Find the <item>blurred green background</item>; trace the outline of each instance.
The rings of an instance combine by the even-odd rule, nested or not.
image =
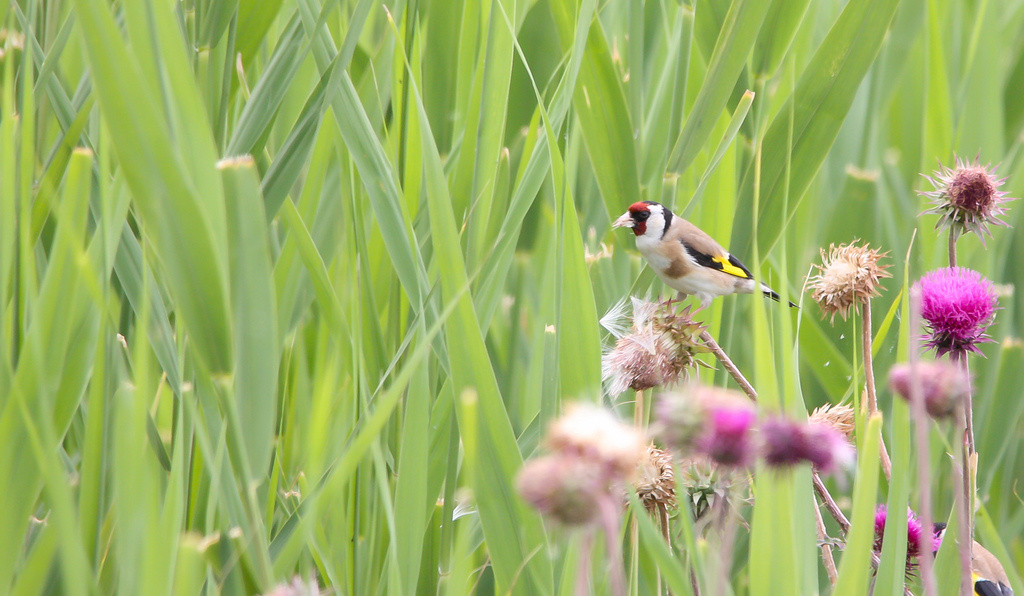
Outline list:
[[[824,321],[803,287],[821,248],[858,239],[889,252],[892,276],[873,305],[883,428],[897,475],[852,513],[855,526],[867,530],[874,501],[919,499],[906,409],[884,389],[886,370],[912,348],[900,304],[906,282],[945,264],[945,244],[917,191],[929,189],[923,177],[960,156],[998,165],[1010,197],[1024,194],[1024,2],[916,0],[606,0],[13,0],[0,4],[0,482],[0,590],[13,593],[263,593],[298,574],[338,594],[572,593],[581,564],[598,594],[609,591],[602,551],[576,533],[546,524],[515,495],[514,474],[565,401],[603,401],[630,416],[632,396],[603,396],[600,355],[609,340],[597,319],[626,295],[669,296],[642,263],[626,230],[609,231],[610,222],[636,200],[660,200],[702,227],[801,309],[792,311],[754,296],[726,297],[699,316],[762,394],[764,408],[798,412],[828,402],[859,402],[858,321]],[[1011,570],[1024,566],[1021,439],[1024,410],[1024,246],[1020,203],[1011,203],[1007,226],[959,241],[959,264],[979,270],[1003,289],[985,358],[972,358],[979,459],[979,537]],[[655,593],[656,565],[676,594],[691,590],[686,565],[695,564],[707,593],[829,593],[814,538],[808,471],[754,479],[760,507],[748,508],[725,586],[711,570],[715,544],[679,525],[671,561],[655,534],[640,532],[638,556],[627,567],[631,592]],[[936,515],[944,520],[952,504],[947,427],[935,425],[931,440]],[[863,463],[856,476],[832,487],[847,508],[854,486],[870,487],[879,470]],[[856,594],[872,571],[851,557],[836,592]],[[890,561],[874,593],[903,593]],[[701,373],[703,383],[732,384],[722,370]]]

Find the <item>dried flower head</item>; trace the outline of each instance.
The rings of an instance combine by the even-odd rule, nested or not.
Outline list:
[[[603,467],[612,478],[627,479],[635,472],[636,465],[646,447],[646,443],[640,433],[632,427],[619,422],[610,411],[593,405],[573,404],[562,417],[556,420],[550,425],[546,438],[546,444],[551,451],[581,457],[597,463]]]
[[[607,474],[599,463],[576,455],[556,454],[532,459],[525,463],[518,476],[517,487],[523,499],[542,514],[569,526],[584,525],[596,520],[599,499],[607,495],[609,490]]]
[[[924,543],[925,547],[931,549],[926,552],[929,556],[938,550],[941,538],[924,527],[913,511],[908,508],[907,513],[907,532],[906,573],[909,575],[913,573],[917,564],[917,559],[922,553],[920,546]],[[875,538],[873,548],[876,553],[881,553],[884,540],[885,527],[887,519],[887,509],[885,505],[879,505],[876,510],[875,519]]]
[[[920,298],[920,313],[927,323],[929,334],[926,338],[926,346],[937,350],[939,356],[948,353],[954,358],[959,358],[969,352],[981,353],[976,344],[989,340],[985,333],[992,321],[997,307],[997,299],[990,281],[977,272],[966,268],[956,267],[938,269],[927,274],[918,281],[914,288]]]
[[[819,272],[811,281],[810,285],[814,290],[812,297],[820,306],[823,316],[830,315],[832,322],[837,313],[846,319],[850,310],[855,304],[862,303],[880,294],[878,290],[880,279],[892,277],[886,270],[890,265],[879,265],[878,261],[889,253],[879,253],[877,249],[871,249],[868,245],[858,246],[852,243],[838,246],[830,245],[828,253],[822,248],[821,255],[823,264],[817,267]]]
[[[854,417],[854,409],[846,405],[836,405],[827,403],[815,409],[809,417],[809,422],[828,425],[844,435],[848,438],[852,436],[855,428]]]
[[[940,169],[931,176],[923,176],[933,185],[934,190],[919,193],[932,199],[935,206],[923,212],[941,215],[935,229],[952,228],[956,236],[968,231],[977,234],[984,245],[985,235],[991,235],[988,224],[1008,225],[998,217],[1006,212],[1003,203],[1015,199],[1006,197],[1006,192],[998,190],[1006,178],[999,179],[994,175],[997,167],[981,166],[977,155],[972,164],[955,156],[955,168],[951,169],[939,164]]]
[[[706,429],[697,440],[697,447],[720,466],[744,467],[750,464],[755,454],[752,436],[752,428],[757,413],[749,403],[731,401],[710,406]]]
[[[626,332],[626,326],[619,321],[624,310],[624,302],[617,305],[602,319],[602,323],[618,339],[616,345],[602,357],[602,376],[610,395],[622,394],[627,388],[639,391],[659,386],[669,386],[686,377],[690,368],[702,363],[693,357],[697,354],[709,351],[698,339],[704,327],[690,317],[689,307],[677,313],[669,304],[653,302],[632,298],[633,314],[630,331]]]
[[[636,479],[633,484],[639,498],[641,502],[650,513],[656,510],[664,511],[676,504],[674,471],[671,455],[667,452],[657,448],[653,445],[649,445],[638,464]]]
[[[957,405],[966,399],[970,390],[970,383],[968,375],[961,367],[946,361],[920,361],[913,365],[904,363],[895,365],[890,369],[889,384],[893,391],[908,402],[912,402],[913,383],[916,381],[927,412],[932,417],[938,419],[953,415]]]

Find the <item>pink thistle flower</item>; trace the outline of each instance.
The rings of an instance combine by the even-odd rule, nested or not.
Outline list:
[[[909,575],[913,573],[917,565],[916,559],[923,554],[930,556],[938,550],[941,536],[925,528],[912,510],[908,508],[907,513],[907,550],[906,573]],[[876,553],[881,553],[884,540],[884,535],[887,518],[887,509],[885,505],[878,505],[875,516],[875,538],[873,548]],[[920,547],[922,542],[931,548],[927,553],[922,553]]]
[[[923,212],[941,215],[935,229],[952,228],[957,236],[966,231],[976,233],[984,245],[985,235],[990,235],[989,224],[1008,226],[999,216],[1007,212],[1002,203],[1015,199],[1006,197],[1006,192],[998,190],[1006,180],[995,177],[995,169],[989,165],[981,166],[977,156],[972,163],[955,156],[955,168],[947,168],[939,164],[940,169],[931,176],[923,176],[934,186],[934,190],[919,193],[932,199],[935,206]]]
[[[873,549],[876,552],[881,552],[885,526],[887,518],[887,505],[879,505],[876,509],[874,524],[874,537],[875,537]]]
[[[937,349],[938,356],[949,353],[955,360],[969,352],[981,353],[975,344],[989,340],[985,333],[992,321],[997,307],[997,298],[991,283],[978,272],[960,267],[938,269],[927,274],[918,281],[914,289],[919,293],[921,301],[921,315],[926,320],[930,333],[925,346]]]
[[[909,403],[912,399],[912,382],[916,377],[921,396],[928,414],[937,419],[952,416],[957,405],[968,398],[970,387],[969,377],[961,367],[945,361],[922,361],[913,365],[904,363],[895,365],[890,369],[889,378],[890,388]]]
[[[711,409],[708,424],[708,428],[698,442],[698,447],[707,455],[722,466],[746,467],[753,458],[753,446],[751,436],[751,429],[756,417],[755,411],[750,406],[728,405],[721,405]]]
[[[911,557],[919,557],[923,554],[921,550],[922,543],[928,547],[927,554],[932,555],[938,550],[942,540],[940,536],[935,534],[934,531],[925,528],[918,516],[907,508],[906,513],[906,556]]]

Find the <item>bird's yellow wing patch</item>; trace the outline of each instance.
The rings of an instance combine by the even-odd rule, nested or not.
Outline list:
[[[719,256],[711,258],[717,264],[719,269],[725,273],[742,278],[749,278],[750,276],[746,269],[741,266],[738,266],[732,262],[735,259]]]

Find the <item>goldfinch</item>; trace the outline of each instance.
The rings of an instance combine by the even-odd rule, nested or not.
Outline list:
[[[989,551],[975,541],[972,546],[972,580],[974,584],[974,592],[979,596],[1014,596],[1007,574],[998,559]],[[946,523],[934,523],[934,534],[941,540],[945,533]]]
[[[680,296],[693,295],[700,303],[698,310],[706,308],[715,297],[738,293],[752,293],[757,289],[778,302],[780,296],[765,284],[756,282],[747,268],[707,234],[683,218],[675,215],[661,204],[650,201],[632,203],[627,212],[613,222],[612,228],[625,227],[631,228],[636,237],[637,248],[661,280],[668,286],[679,292]]]

